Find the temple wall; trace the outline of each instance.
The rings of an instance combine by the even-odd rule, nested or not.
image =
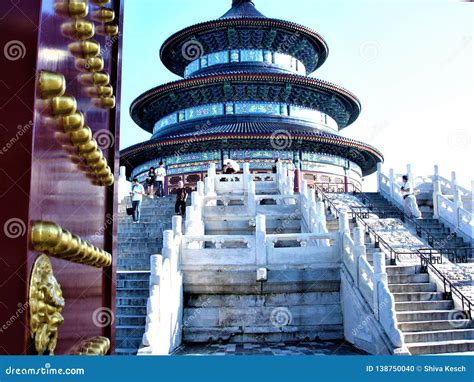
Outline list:
[[[287,163],[290,167],[299,162],[302,174],[310,186],[316,183],[329,187],[335,187],[341,192],[354,190],[353,185],[360,190],[362,186],[361,182],[362,174],[358,165],[344,158],[330,155],[310,152],[259,150],[217,150],[208,152],[192,153],[167,157],[160,157],[136,167],[131,174],[131,178],[137,177],[140,182],[145,182],[149,168],[153,167],[158,168],[160,161],[163,161],[167,171],[166,188],[170,194],[176,189],[179,181],[183,181],[189,189],[194,189],[198,181],[204,180],[210,163],[215,163],[217,171],[222,171],[222,162],[226,159],[233,159],[242,165],[245,162],[249,162],[251,171],[257,173],[266,173],[271,172],[275,159],[279,157],[282,162]],[[350,185],[345,187],[346,182]]]

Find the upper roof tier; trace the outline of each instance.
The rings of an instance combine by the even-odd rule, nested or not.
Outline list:
[[[185,70],[188,65],[202,56],[231,49],[262,49],[289,55],[303,63],[306,69],[306,74],[312,73],[324,63],[328,55],[329,49],[324,39],[317,33],[311,29],[295,23],[266,17],[257,10],[252,1],[244,0],[234,0],[231,9],[219,19],[201,23],[188,27],[174,34],[163,43],[160,53],[161,59],[164,64],[169,70],[178,75],[184,77]]]
[[[340,130],[354,122],[360,114],[361,105],[357,97],[347,90],[336,85],[310,77],[287,74],[263,73],[229,72],[194,76],[187,79],[183,79],[156,87],[142,94],[131,104],[130,113],[133,120],[143,129],[152,133],[155,123],[165,116],[178,110],[218,102],[245,101],[282,102],[317,110],[328,115],[335,120]]]
[[[267,18],[263,14],[256,9],[254,4],[252,0],[233,0],[232,4],[232,8],[219,19],[232,18],[244,17],[263,18]]]

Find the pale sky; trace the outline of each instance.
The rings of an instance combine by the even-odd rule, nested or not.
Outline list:
[[[314,29],[325,39],[329,46],[329,56],[326,63],[311,76],[343,86],[358,96],[362,104],[362,113],[356,122],[342,131],[342,135],[368,143],[378,148],[385,156],[384,173],[392,167],[399,173],[403,172],[407,163],[411,163],[416,174],[432,174],[434,164],[439,164],[441,176],[449,177],[452,170],[456,170],[460,184],[468,188],[474,176],[473,132],[473,36],[474,4],[451,1],[380,1],[333,0],[327,1],[303,0],[254,0],[257,9],[268,17],[292,21]],[[132,101],[145,90],[179,78],[164,67],[159,58],[159,50],[165,39],[175,32],[189,25],[218,18],[230,8],[232,0],[126,0],[123,40],[122,104],[120,149],[150,139],[150,134],[142,130],[131,120],[128,110]],[[369,190],[375,186],[374,175],[365,178],[364,189]]]

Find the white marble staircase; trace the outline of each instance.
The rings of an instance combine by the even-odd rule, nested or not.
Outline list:
[[[474,352],[474,321],[469,319],[465,312],[457,309],[451,296],[437,290],[437,285],[430,278],[428,273],[421,272],[421,265],[390,265],[390,261],[387,257],[386,264],[386,269],[388,276],[388,286],[395,300],[396,317],[398,322],[398,328],[402,331],[406,347],[412,355],[437,354],[456,354]],[[366,249],[368,262],[372,265],[372,256],[374,252],[380,251],[366,235]],[[334,231],[338,230],[338,221],[332,214],[328,214],[327,219],[328,231]],[[355,225],[352,221],[349,226],[354,227]]]

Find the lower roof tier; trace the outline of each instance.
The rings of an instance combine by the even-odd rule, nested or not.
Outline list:
[[[313,129],[303,129],[291,124],[279,124],[264,122],[238,122],[216,126],[209,130],[205,124],[199,129],[191,129],[187,131],[182,131],[174,135],[170,134],[164,137],[135,145],[121,151],[121,165],[126,166],[128,171],[144,163],[162,156],[204,151],[211,149],[257,149],[280,150],[300,150],[331,154],[346,158],[360,166],[364,177],[376,171],[377,162],[383,162],[383,156],[378,150],[367,144],[337,135],[317,131]]]
[[[151,133],[157,121],[166,116],[179,110],[212,103],[245,101],[264,102],[280,102],[317,110],[330,116],[337,124],[340,129],[345,127],[354,122],[360,114],[361,106],[357,97],[345,89],[327,82],[313,78],[290,74],[229,72],[224,74],[211,74],[196,76],[159,86],[146,92],[137,98],[131,105],[130,112],[132,119],[141,127]]]

